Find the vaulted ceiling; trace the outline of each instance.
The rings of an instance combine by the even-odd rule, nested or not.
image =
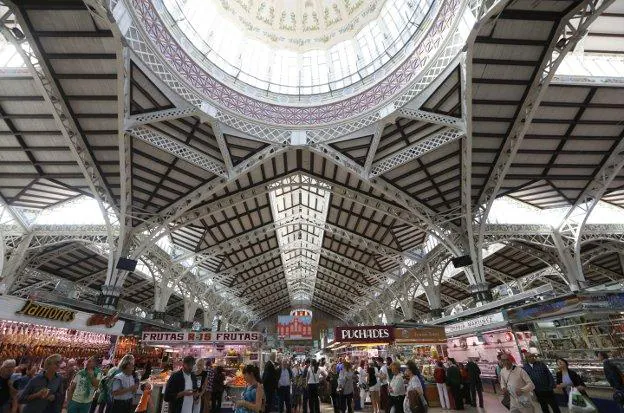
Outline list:
[[[622,151],[624,95],[622,78],[594,75],[555,75],[549,84],[540,85],[562,18],[582,1],[538,2],[526,0],[507,2],[477,30],[467,48],[466,66],[457,59],[421,93],[418,108],[408,107],[378,122],[378,131],[369,127],[317,145],[277,145],[194,111],[184,111],[174,93],[135,54],[125,51],[113,23],[99,18],[92,1],[23,0],[13,6],[21,29],[31,44],[59,101],[51,101],[41,78],[28,67],[0,69],[0,196],[13,213],[51,209],[84,195],[93,197],[92,179],[101,179],[101,188],[120,209],[127,189],[130,226],[135,228],[167,213],[182,200],[202,192],[201,202],[192,202],[168,224],[176,258],[194,259],[202,271],[193,282],[210,281],[233,294],[229,297],[262,319],[292,306],[297,282],[313,282],[301,290],[311,291],[310,306],[344,319],[355,308],[385,290],[427,251],[428,229],[393,193],[398,193],[460,229],[462,208],[467,205],[475,211],[492,187],[496,197],[506,196],[544,210],[575,205],[614,151]],[[554,247],[502,238],[505,246],[483,259],[488,282],[493,287],[552,267],[539,252],[557,255]],[[88,278],[85,286],[97,290],[104,284],[109,259],[80,244],[70,242],[47,248],[44,252],[59,251],[36,269],[73,282]],[[614,1],[570,53],[600,54],[624,64],[624,1]],[[586,264],[585,270],[590,286],[624,278],[618,243]],[[135,276],[125,279],[123,299],[150,308],[155,298],[152,283]],[[468,299],[469,277],[461,272],[440,286],[445,306]],[[602,194],[602,200],[617,208],[624,206],[624,172],[618,173]],[[64,126],[65,120],[73,123],[94,170],[86,168]],[[22,294],[54,286],[34,278],[23,277],[13,290]],[[288,196],[288,214],[277,218],[270,194],[277,188]],[[321,207],[310,194],[324,187],[330,192],[327,204]],[[566,285],[560,277],[547,271],[543,279],[530,282]],[[537,87],[541,96],[530,120],[525,117]],[[470,141],[452,125],[462,119],[469,125]],[[429,311],[423,297],[412,302],[416,314]],[[180,314],[180,294],[169,303],[170,314]],[[584,244],[582,253],[604,247],[602,240]],[[522,138],[510,154],[510,139],[524,127]],[[324,222],[315,222],[306,210],[326,213]],[[288,278],[297,269],[315,277]],[[508,170],[499,175],[499,165],[509,156]],[[206,196],[205,187],[212,182],[216,186]],[[61,119],[55,105],[68,117]],[[128,118],[134,122],[127,134]],[[282,240],[289,239],[287,251]]]

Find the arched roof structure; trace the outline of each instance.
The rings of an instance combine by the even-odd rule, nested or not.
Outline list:
[[[297,91],[267,87],[240,79],[210,59],[202,60],[197,48],[167,24],[166,1],[130,0],[0,0],[2,35],[0,42],[0,177],[3,290],[23,296],[64,285],[94,303],[100,294],[119,296],[122,307],[145,313],[164,313],[173,319],[226,315],[232,325],[248,326],[295,305],[307,305],[351,322],[377,321],[376,317],[412,319],[459,305],[471,305],[486,290],[505,295],[548,283],[557,292],[622,281],[624,127],[621,114],[624,107],[624,0],[571,0],[554,2],[471,0],[440,0],[427,3],[426,16],[388,59],[350,85]],[[68,222],[41,219],[52,211],[76,210],[90,198],[88,214],[99,219]],[[115,267],[120,256],[139,260],[139,268],[131,275]],[[474,264],[454,271],[450,258],[470,254]]]

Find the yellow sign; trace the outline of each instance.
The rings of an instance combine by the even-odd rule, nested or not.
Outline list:
[[[446,335],[443,327],[421,327],[419,328],[397,328],[395,334],[395,342],[399,344],[435,344],[446,343]]]
[[[17,314],[63,322],[72,322],[75,318],[75,311],[58,307],[38,303],[28,300],[21,310],[15,313]]]

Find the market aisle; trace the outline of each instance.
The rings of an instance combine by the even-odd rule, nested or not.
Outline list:
[[[509,413],[500,403],[500,402],[496,395],[488,393],[484,393],[484,403],[485,405],[483,409],[479,408],[469,407],[460,412],[491,413]],[[453,410],[443,410],[440,408],[431,408],[427,413],[438,413],[459,412],[461,411]],[[322,404],[321,407],[322,413],[333,413],[333,410],[329,404]],[[541,413],[541,410],[537,404],[535,406],[535,413]],[[568,409],[564,407],[560,407],[562,413],[567,413]],[[367,406],[363,412],[370,412],[370,406]]]

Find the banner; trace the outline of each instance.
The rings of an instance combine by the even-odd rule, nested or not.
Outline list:
[[[263,335],[259,332],[142,332],[142,342],[146,344],[222,344],[260,344]]]
[[[335,327],[335,341],[342,343],[391,343],[394,339],[394,326],[344,326],[344,327]]]
[[[446,343],[447,338],[445,332],[444,327],[419,327],[415,328],[399,328],[395,329],[395,342],[398,344],[437,344]]]
[[[624,309],[624,293],[620,292],[584,292],[578,294],[579,301],[583,309],[589,310],[589,309],[593,310],[602,309],[618,311]]]
[[[461,322],[448,325],[444,327],[446,335],[457,335],[483,329],[500,327],[500,323],[505,323],[506,319],[502,312],[498,312],[496,313],[490,314]]]
[[[285,340],[312,340],[312,312],[308,310],[300,309],[295,310],[291,311],[290,315],[282,315],[278,316],[277,333],[279,338]]]
[[[507,310],[508,319],[513,322],[525,322],[532,319],[545,318],[559,315],[578,310],[580,309],[579,300],[578,296],[572,295],[574,296],[563,297],[535,304]]]

